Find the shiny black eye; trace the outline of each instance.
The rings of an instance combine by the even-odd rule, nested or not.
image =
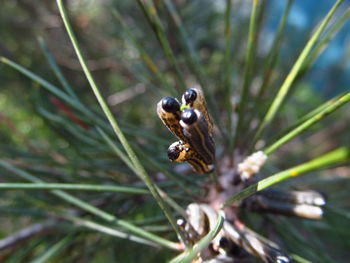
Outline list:
[[[181,115],[181,120],[185,123],[189,125],[194,123],[197,119],[197,116],[194,110],[190,109],[186,109],[188,110],[184,110]]]
[[[162,108],[167,112],[175,113],[176,112],[180,110],[180,105],[176,99],[170,97],[166,97],[162,99]]]
[[[219,245],[221,248],[225,248],[224,249],[229,247],[229,240],[225,237],[221,237],[219,241]]]
[[[191,89],[187,90],[184,94],[184,99],[186,103],[187,104],[188,104],[195,101],[197,97],[197,92],[195,90]]]
[[[172,161],[176,160],[178,158],[180,154],[178,150],[174,147],[175,148],[171,147],[168,150],[167,154],[169,159]]]

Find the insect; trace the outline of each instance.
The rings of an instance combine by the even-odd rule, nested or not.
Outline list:
[[[199,88],[191,88],[184,93],[182,97],[182,101],[183,105],[189,106],[191,108],[197,110],[203,114],[205,119],[206,119],[208,126],[209,135],[212,136],[213,134],[213,125],[209,114],[207,110],[206,103],[203,91]]]
[[[208,124],[204,118],[202,113],[197,110],[188,109],[181,112],[181,117],[180,124],[183,129],[183,132],[186,138],[188,143],[199,153],[207,164],[213,164],[215,157],[215,149],[214,142],[211,136],[208,136]]]
[[[244,257],[244,255],[248,253],[258,258],[264,262],[271,263],[279,262],[280,263],[288,263],[292,261],[287,254],[279,247],[274,243],[265,239],[250,229],[237,219],[232,221],[225,219],[222,229],[212,241],[210,248],[199,255],[200,259],[204,261],[209,257],[215,256],[215,262],[237,262],[232,259],[240,256]],[[181,219],[178,223],[181,229],[187,234],[188,242],[190,244],[194,244],[212,230],[217,223],[217,213],[209,204],[195,203],[190,203],[186,209],[187,221]]]
[[[172,134],[179,138],[180,140],[171,144],[168,150],[168,156],[171,161],[176,162],[188,162],[192,167],[194,171],[200,174],[208,173],[214,171],[215,155],[215,145],[212,137],[213,129],[213,125],[207,110],[203,92],[200,88],[194,88],[186,91],[182,97],[182,107],[177,99],[169,97],[166,97],[157,103],[157,113],[159,117]]]
[[[288,263],[292,262],[289,256],[280,248],[274,243],[265,239],[247,227],[239,221],[231,222],[225,221],[224,224],[223,229],[228,239],[236,244],[241,247],[249,253],[253,255],[264,262],[271,263],[279,262],[277,263]]]
[[[326,200],[325,195],[317,191],[312,190],[304,191],[285,191],[274,189],[267,189],[262,191],[261,190],[260,194],[265,196],[270,199],[279,200],[284,202],[288,202],[296,204],[305,204],[319,206],[323,206],[326,204]]]
[[[181,140],[185,141],[186,139],[184,135],[183,134],[182,128],[179,123],[180,119],[181,112],[180,111],[180,104],[177,99],[169,97],[164,97],[157,105],[157,113],[159,117],[167,128],[177,137]]]
[[[180,163],[183,162],[187,161],[192,167],[195,171],[201,174],[205,173],[209,173],[213,171],[214,167],[214,165],[208,165],[197,152],[192,149],[189,144],[185,143],[181,141],[177,141],[170,145],[168,149],[168,157],[171,161]]]
[[[309,219],[318,219],[322,218],[324,212],[322,208],[326,203],[324,196],[318,192],[314,191],[292,191],[288,192],[279,190],[272,189],[268,189],[260,192],[260,193],[253,196],[245,201],[245,206],[250,210],[255,212],[270,213],[279,214],[289,216],[294,216]]]

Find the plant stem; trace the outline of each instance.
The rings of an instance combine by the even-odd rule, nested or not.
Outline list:
[[[222,125],[220,121],[220,116],[219,109],[214,97],[213,90],[208,87],[208,81],[206,77],[206,73],[205,73],[200,61],[199,57],[195,50],[186,30],[182,22],[181,18],[171,0],[164,0],[165,7],[166,7],[170,15],[173,20],[176,27],[179,32],[184,46],[184,50],[186,51],[186,58],[191,69],[194,73],[202,88],[207,94],[206,98],[208,105],[212,112],[213,119],[217,125],[221,134],[225,134],[223,132]],[[160,19],[157,17],[158,21]],[[161,34],[165,34],[164,32]]]
[[[96,127],[98,131],[106,142],[116,154],[119,158],[121,158],[128,167],[136,174],[138,174],[138,173],[137,169],[133,166],[128,157],[124,155],[122,151],[119,148],[108,136],[104,131],[97,127]],[[186,217],[186,214],[183,208],[181,207],[172,199],[162,190],[157,186],[155,184],[155,187],[159,194],[169,205],[173,207],[175,211],[179,212],[182,216]]]
[[[251,114],[246,122],[249,126],[253,119],[257,118],[259,122],[262,121],[261,118],[263,112],[262,109],[263,109],[262,105],[265,105],[265,99],[264,97],[271,80],[274,70],[276,64],[278,60],[279,54],[280,51],[286,24],[291,7],[294,0],[288,0],[288,1],[281,18],[278,29],[271,48],[267,56],[265,65],[263,71],[263,78],[262,83],[258,90],[257,95],[255,96],[253,108]],[[247,134],[245,140],[250,140],[252,134],[255,134],[255,129],[251,129]],[[253,153],[252,152],[251,144],[248,150],[249,154]]]
[[[34,81],[43,87],[56,96],[64,101],[72,107],[82,113],[89,117],[92,121],[100,126],[105,128],[109,128],[108,124],[78,101],[68,95],[57,87],[42,78],[30,71],[16,63],[4,57],[0,57],[0,62],[1,62],[15,69]]]
[[[140,56],[146,66],[157,78],[162,86],[166,88],[168,92],[169,92],[173,95],[177,94],[176,88],[170,85],[170,84],[164,76],[164,74],[160,71],[156,65],[156,64],[148,54],[147,52],[139,42],[136,38],[123,19],[121,15],[118,10],[114,9],[113,9],[112,13],[114,16],[122,26],[122,27],[130,41],[140,53]]]
[[[290,72],[283,83],[271,105],[259,126],[255,136],[252,143],[253,147],[258,140],[262,134],[265,128],[274,118],[276,114],[280,108],[286,96],[294,81],[300,72],[312,49],[321,36],[330,20],[340,5],[344,0],[338,0],[326,16],[318,28],[309,40],[293,66]]]
[[[114,192],[126,194],[135,194],[146,195],[150,194],[148,190],[140,188],[132,187],[118,186],[100,185],[78,184],[74,184],[52,183],[35,183],[37,184],[29,183],[0,183],[0,190],[59,190],[82,191],[106,192]]]
[[[73,243],[74,239],[73,237],[73,233],[70,233],[69,235],[63,238],[58,242],[54,244],[51,248],[46,248],[42,255],[41,255],[35,259],[33,259],[32,258],[31,263],[41,263],[50,262],[50,258],[54,257],[58,253],[72,243]]]
[[[226,112],[228,113],[227,118],[227,126],[228,134],[231,135],[233,131],[232,114],[233,109],[232,100],[233,93],[232,80],[232,69],[233,63],[231,55],[232,51],[232,28],[231,24],[232,8],[232,0],[226,0],[225,21],[225,28],[224,32],[225,42],[225,49],[223,61],[224,67],[223,74],[224,72],[223,82],[224,92],[226,92],[226,98],[224,103]],[[230,154],[233,152],[233,145],[229,145],[228,149]],[[228,144],[232,144],[233,142],[232,136],[229,136]]]
[[[81,52],[80,47],[71,27],[66,10],[63,5],[62,0],[57,0],[58,7],[66,29],[76,53],[77,56],[87,79],[102,109],[109,121],[114,131],[124,148],[137,172],[137,174],[145,183],[149,189],[151,193],[165,214],[180,239],[184,241],[185,239],[182,233],[178,228],[176,221],[171,212],[169,208],[159,193],[156,187],[149,176],[146,172],[124,135],[119,126],[117,122],[104,99],[93,77],[88,68]]]
[[[295,123],[284,131],[283,131],[282,135],[278,136],[277,134],[276,138],[284,137],[286,134],[293,130],[297,127],[304,123],[306,121],[313,117],[321,112],[330,105],[334,103],[336,101],[341,97],[347,93],[345,91],[344,93],[326,102],[315,108],[315,109],[304,115]]]
[[[170,261],[170,263],[187,263],[192,262],[193,259],[197,258],[200,253],[209,246],[210,243],[220,231],[223,225],[225,217],[224,212],[220,210],[218,213],[218,219],[217,223],[213,229],[211,229],[209,233],[201,239],[198,243],[194,245],[191,249],[187,250]]]
[[[310,117],[309,119],[302,123],[294,129],[278,140],[270,146],[265,149],[264,152],[267,156],[273,152],[283,145],[297,136],[312,126],[320,121],[328,115],[332,113],[349,102],[350,102],[350,92],[349,92],[344,95],[337,99],[337,100],[330,103],[327,103],[327,106],[318,113]]]
[[[133,225],[128,222],[118,218],[95,207],[63,191],[59,190],[52,190],[51,193],[67,202],[76,206],[83,210],[95,215],[110,223],[112,223],[129,231],[143,237],[156,243],[160,245],[174,250],[178,250],[178,244],[171,242],[153,234]],[[40,184],[44,184],[44,181],[34,176],[23,170],[18,168],[11,165],[7,161],[0,160],[0,165],[10,171],[23,178],[34,183]]]
[[[59,216],[76,224],[76,225],[85,227],[108,235],[126,239],[143,244],[150,246],[157,247],[159,247],[159,245],[148,240],[133,235],[129,233],[125,233],[110,227],[107,227],[101,224],[99,224],[95,222],[67,214],[61,215],[63,214],[59,215]]]
[[[181,19],[175,7],[174,6],[173,1],[168,0],[164,0],[165,7],[166,7],[178,30],[179,31],[185,47],[185,49],[187,52],[187,59],[189,62],[189,64],[194,72],[203,89],[208,92],[210,91],[206,89],[207,86],[204,72],[197,53],[196,53],[192,43],[185,29]]]
[[[257,183],[247,187],[245,189],[228,200],[223,204],[223,208],[224,208],[233,204],[236,204],[259,191],[281,182],[287,179],[295,177],[311,171],[318,170],[329,166],[343,163],[350,160],[350,151],[347,147],[342,147],[321,156],[303,164],[294,167],[278,173],[268,177],[262,180]]]
[[[273,71],[278,58],[279,53],[284,33],[287,20],[292,4],[294,0],[288,0],[287,4],[282,16],[279,26],[277,30],[276,36],[273,43],[269,53],[267,57],[267,61],[264,68],[264,75],[261,87],[260,88],[257,97],[258,103],[257,101],[256,105],[259,105],[260,99],[264,97],[267,88],[271,79],[271,75]]]
[[[183,91],[186,89],[186,85],[179,67],[177,63],[176,58],[172,50],[163,28],[160,20],[158,16],[157,11],[152,1],[142,0],[137,0],[138,3],[156,36],[169,63],[174,69],[176,78],[181,88],[177,91]]]
[[[304,68],[302,71],[307,71],[307,70],[316,60],[328,45],[330,41],[331,41],[344,25],[347,20],[349,19],[350,13],[350,8],[348,8],[336,22],[332,26],[328,31],[320,42],[319,42],[311,53],[307,61],[305,61]]]
[[[257,12],[259,0],[253,0],[253,4],[252,6],[250,19],[247,52],[245,58],[245,65],[243,79],[243,86],[240,100],[238,108],[238,121],[235,132],[233,141],[234,148],[236,148],[240,134],[244,124],[244,118],[246,106],[249,94],[249,90],[252,78],[253,59],[254,57],[256,46],[256,30]]]
[[[62,85],[65,90],[70,96],[76,100],[79,100],[78,96],[77,96],[72,88],[68,83],[57,64],[54,58],[50,52],[49,51],[46,43],[42,37],[39,37],[38,40],[40,46],[50,66],[54,72],[59,81]]]

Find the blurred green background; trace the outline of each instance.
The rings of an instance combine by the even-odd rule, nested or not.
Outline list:
[[[113,9],[118,10],[134,35],[170,83],[175,86],[176,82],[152,31],[135,1],[115,1],[65,0],[76,35],[88,61],[88,65],[115,115],[126,130],[130,130],[130,138],[141,155],[144,151],[161,164],[167,166],[165,151],[171,137],[162,126],[155,112],[155,106],[161,97],[168,95],[151,71],[140,58],[140,54],[113,13]],[[89,128],[89,120],[80,119],[82,124],[66,115],[70,110],[37,84],[7,66],[0,64],[0,150],[1,158],[9,159],[53,182],[82,182],[110,184],[117,182],[136,183],[138,178],[129,178],[125,167],[115,165],[113,157],[88,138],[77,138],[80,131]],[[81,101],[98,115],[102,115],[83,73],[63,26],[55,1],[17,1],[3,0],[0,4],[0,55],[9,58],[50,82],[60,87],[60,83],[49,64],[38,42],[42,40]],[[331,97],[348,89],[350,81],[349,46],[349,27],[347,23],[341,33],[335,37],[309,74],[297,82],[290,100],[275,123],[275,128],[268,133],[267,140],[273,138],[282,127],[288,127],[304,114]],[[225,1],[195,0],[191,1],[175,0],[175,4],[179,11],[184,24],[205,68],[210,86],[214,89],[222,84],[222,64],[225,46],[223,17],[225,10]],[[316,181],[312,177],[299,180],[303,188],[314,187],[328,193],[330,202],[343,211],[341,217],[331,214],[327,219],[340,228],[331,230],[323,221],[312,228],[316,233],[306,233],[313,241],[315,250],[305,254],[317,261],[317,251],[324,249],[330,256],[322,262],[345,262],[350,250],[349,215],[348,191],[349,168],[333,169],[337,184],[328,184],[329,172]],[[272,83],[277,89],[305,44],[311,32],[333,3],[333,1],[296,0],[290,13],[281,52]],[[287,168],[335,147],[349,143],[349,114],[341,110],[309,131],[303,138],[308,138],[308,146],[299,138],[284,151],[278,161],[280,168]],[[49,216],[42,211],[49,211],[45,205],[61,205],[54,200],[48,200],[45,192],[36,192],[33,201],[22,191],[1,193],[0,210],[0,239],[26,226]],[[78,258],[84,262],[105,262],[112,258],[118,258],[122,262],[137,262],[139,255],[147,253],[143,262],[163,262],[170,255],[163,252],[155,252],[131,242],[119,242],[111,248],[113,237],[92,236],[81,238],[73,250],[84,250],[84,256],[80,257],[72,252],[67,260],[51,262],[73,262]],[[232,73],[233,87],[241,86],[251,1],[237,1],[237,9],[234,13],[233,50],[235,60]],[[259,47],[254,65],[255,75],[260,74],[285,4],[285,0],[266,1],[265,12],[259,18]],[[161,9],[168,37],[187,82],[194,82],[183,48],[176,39],[174,24],[169,21],[167,12]],[[143,209],[128,212],[125,217],[132,220],[159,213],[153,202]],[[282,235],[293,240],[293,223],[281,220]],[[124,216],[122,207],[114,208],[113,202],[104,204],[105,209]],[[92,193],[84,196],[85,200],[94,201],[101,199],[100,193]],[[62,231],[67,234],[78,230],[70,225],[61,224]],[[220,104],[223,93],[219,89],[213,93],[213,100]],[[144,249],[137,254],[128,253],[119,258],[117,253],[123,253],[124,245],[126,250]],[[71,121],[76,124],[78,131],[70,131],[63,123]],[[17,181],[8,175],[0,175],[0,182]],[[118,202],[117,198],[103,193],[103,197]],[[336,245],[327,248],[327,237]],[[40,254],[46,246],[38,247],[35,253]],[[60,239],[55,237],[46,242],[54,243]],[[294,239],[288,249],[295,250]],[[46,204],[39,204],[38,199],[45,200]],[[136,132],[145,133],[145,137],[139,136]],[[147,138],[147,136],[156,137],[158,141]],[[325,242],[318,242],[318,234]],[[155,174],[158,169],[148,168]],[[157,5],[161,5],[161,1],[153,1]],[[101,249],[85,249],[90,246]],[[147,162],[147,157],[142,157],[143,162]],[[49,178],[47,169],[52,170]],[[61,122],[57,120],[57,116],[62,118]],[[39,209],[28,209],[33,206]]]

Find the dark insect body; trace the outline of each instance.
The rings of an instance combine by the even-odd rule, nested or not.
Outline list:
[[[186,91],[182,97],[182,102],[186,109],[181,112],[181,106],[177,99],[169,97],[163,98],[157,105],[157,114],[164,124],[180,141],[171,144],[168,150],[168,156],[171,161],[176,162],[188,162],[192,167],[194,171],[200,174],[212,172],[214,170],[215,156],[215,147],[212,135],[214,129],[207,110],[203,92],[200,88],[194,88]]]
[[[180,105],[178,101],[177,100],[172,98],[166,97],[161,100],[157,105],[157,113],[159,117],[167,128],[168,128],[173,135],[184,141],[186,140],[185,136],[183,134],[182,128],[179,123],[180,119]]]
[[[187,162],[191,165],[194,170],[201,174],[206,173],[212,172],[214,167],[213,165],[208,165],[198,153],[191,148],[189,144],[185,144],[181,141],[180,141],[172,143],[168,149],[168,156],[171,161],[180,163],[183,162]]]
[[[207,107],[203,91],[200,88],[196,87],[197,88],[192,88],[188,90],[183,94],[182,99],[182,103],[187,106],[188,106],[192,109],[198,110],[198,111],[202,113],[208,125],[208,131],[210,136],[214,135],[213,134],[213,125],[209,114],[207,110]]]
[[[198,111],[189,109],[182,112],[181,117],[180,124],[183,129],[183,132],[188,142],[198,153],[204,160],[208,164],[214,163],[215,155],[215,147],[214,142],[211,136],[208,136],[208,126],[202,114]]]

